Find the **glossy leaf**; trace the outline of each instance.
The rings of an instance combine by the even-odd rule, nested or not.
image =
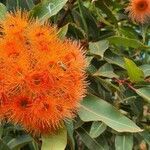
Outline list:
[[[31,12],[31,16],[36,17],[38,17],[41,21],[45,21],[51,17],[52,16],[56,15],[64,6],[68,0],[62,0],[64,1],[60,0],[43,0],[43,1],[34,7]]]
[[[79,115],[82,120],[87,122],[88,121],[101,121],[103,122],[110,127],[119,132],[138,132],[142,131],[135,123],[123,115],[116,109],[111,105],[103,100],[95,96],[90,95],[88,96],[87,96],[81,104],[81,108],[79,112]]]

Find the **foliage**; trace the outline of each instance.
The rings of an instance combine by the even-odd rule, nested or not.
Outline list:
[[[35,137],[25,132],[21,127],[2,123],[0,130],[0,150],[55,150],[63,150],[65,146],[67,150],[98,150],[117,149],[115,150],[148,149],[150,146],[150,136],[149,132],[150,114],[149,110],[150,102],[150,62],[149,27],[147,24],[142,26],[129,20],[127,14],[124,10],[128,4],[128,0],[99,0],[95,1],[87,0],[42,0],[41,2],[38,0],[1,0],[0,9],[0,19],[4,19],[6,9],[13,11],[16,7],[26,9],[31,12],[31,17],[39,17],[41,22],[49,20],[53,24],[57,25],[59,29],[59,35],[62,40],[66,37],[80,41],[82,46],[86,49],[88,65],[87,73],[89,85],[88,90],[88,94],[82,102],[78,115],[74,120],[66,120],[64,128],[59,130],[55,135],[51,135],[39,137]]]

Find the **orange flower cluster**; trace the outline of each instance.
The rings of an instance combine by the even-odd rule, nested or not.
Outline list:
[[[127,12],[129,12],[129,16],[132,20],[142,24],[146,23],[149,19],[150,17],[150,0],[131,0],[129,5],[126,9]]]
[[[56,29],[47,23],[43,25],[37,20],[30,20],[28,13],[18,11],[15,13],[8,13],[3,21],[0,22],[1,31],[0,40],[0,120],[6,119],[12,123],[21,125],[29,132],[36,134],[44,134],[52,132],[62,125],[62,122],[66,119],[73,117],[79,105],[79,103],[85,94],[86,89],[85,72],[86,62],[84,53],[78,43],[67,40],[61,41],[58,37]]]

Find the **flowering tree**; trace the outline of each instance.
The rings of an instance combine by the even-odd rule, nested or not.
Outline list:
[[[150,57],[149,34],[150,10],[150,0],[65,0],[1,0],[0,7],[0,111],[0,150],[88,150],[105,150],[109,149],[120,150],[147,150],[150,146],[150,136],[149,132],[150,114],[149,110],[150,96]]]

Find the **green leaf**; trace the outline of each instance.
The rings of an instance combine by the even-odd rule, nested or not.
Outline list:
[[[75,143],[73,135],[74,131],[74,129],[73,122],[69,120],[69,122],[68,120],[65,124],[66,126],[69,139],[69,145],[71,145],[71,150],[75,150]]]
[[[1,124],[0,129],[0,138],[2,138],[4,128]]]
[[[59,29],[58,33],[58,37],[61,39],[64,39],[67,33],[68,29],[68,24],[66,24],[66,25]]]
[[[93,138],[89,135],[89,134],[85,129],[81,127],[82,128],[78,128],[77,131],[77,133],[80,135],[81,139],[85,145],[90,149],[88,150],[105,150],[104,147]]]
[[[43,0],[43,1],[34,7],[31,12],[31,16],[34,17],[38,17],[41,21],[45,21],[51,17],[52,16],[56,15],[64,6],[68,0],[62,0],[64,1],[60,0]]]
[[[85,36],[87,36],[84,30],[79,26],[78,26],[74,23],[69,23],[68,30],[68,32],[69,36],[73,36],[79,39],[83,39],[88,37]]]
[[[101,67],[98,69],[98,71],[94,73],[94,76],[101,76],[111,78],[115,78],[113,77],[118,78],[118,74],[117,76],[113,71],[114,71],[112,66],[110,66],[112,65],[107,63],[105,64]]]
[[[108,142],[109,142],[106,135],[104,134],[105,135],[100,135],[100,136],[96,138],[96,141],[102,145],[103,145],[104,149],[105,150],[110,150],[110,146]],[[108,137],[109,137],[109,136],[108,135]]]
[[[88,27],[85,19],[84,12],[84,8],[82,0],[77,0],[80,14],[83,25],[85,31],[88,35]]]
[[[34,4],[32,0],[6,0],[6,5],[8,9],[9,10],[13,11],[17,8],[19,8],[23,10],[28,9],[29,7],[29,9],[33,8]]]
[[[129,134],[126,134],[122,135],[117,135],[115,141],[115,145],[116,149],[114,150],[132,150],[133,144],[133,136]]]
[[[92,138],[96,138],[105,131],[107,127],[103,122],[95,121],[94,123],[93,121],[90,131],[90,135]]]
[[[119,132],[138,132],[142,131],[135,123],[123,115],[116,109],[110,104],[103,100],[95,96],[91,95],[88,95],[81,103],[81,108],[79,112],[79,115],[82,120],[87,122],[88,121],[101,121],[103,122],[110,127]]]
[[[117,20],[115,16],[110,8],[110,7],[107,6],[105,2],[107,1],[105,0],[98,0],[100,1],[96,1],[97,5],[97,7],[99,7],[107,16],[111,21],[113,23],[117,26]],[[111,2],[112,4],[112,1]]]
[[[94,42],[90,42],[89,45],[90,53],[95,54],[93,55],[97,55],[103,57],[105,51],[109,48],[109,44],[108,40],[101,40],[103,41]]]
[[[150,103],[150,88],[148,87],[143,87],[145,88],[135,89],[135,90],[137,94],[143,98],[148,102]]]
[[[3,141],[4,140],[0,138],[0,150],[11,150],[11,148],[9,148],[9,146]]]
[[[31,9],[35,6],[33,2],[33,0],[26,0],[27,5],[29,8],[30,9]]]
[[[140,69],[144,72],[144,76],[147,77],[149,77],[150,75],[150,64],[145,64],[141,66],[140,65]]]
[[[114,25],[112,24],[106,19],[105,18],[101,13],[100,9],[97,7],[95,7],[95,12],[99,19],[100,20],[105,24],[109,26],[114,27]]]
[[[42,136],[42,146],[41,150],[64,150],[67,144],[67,131],[65,127],[60,129],[56,132],[58,133]]]
[[[16,150],[14,149],[20,148],[27,144],[28,143],[32,142],[33,141],[32,137],[31,137],[28,135],[22,135],[24,136],[20,136],[18,137],[13,139],[7,143],[8,147],[10,147],[11,150]]]
[[[81,13],[77,13],[76,11],[76,16],[74,14],[74,17],[76,17],[78,16],[78,19],[76,19],[74,18],[74,19],[77,24],[79,23],[79,26],[84,29],[86,33],[88,33],[87,35],[89,39],[94,39],[99,37],[99,30],[97,24],[96,19],[92,14],[89,9],[86,8],[84,4],[85,4],[83,0],[78,0],[79,12]]]
[[[139,135],[142,136],[144,139],[146,143],[147,141],[147,143],[150,147],[150,135],[149,131],[144,131],[137,134],[141,134]]]
[[[103,79],[99,77],[97,77],[97,80],[107,89],[109,89],[109,91],[116,92],[116,91],[121,92],[118,86],[115,85],[110,82],[109,80]]]
[[[124,27],[124,26],[120,28],[120,32],[126,37],[132,39],[136,39],[137,37],[136,31],[131,27],[127,26]]]
[[[122,68],[126,68],[124,66],[124,62],[123,57],[115,54],[109,51],[108,52],[106,51],[104,55],[104,58],[108,63],[117,65],[118,66]]]
[[[144,49],[150,49],[150,47],[145,45],[139,41],[137,40],[124,37],[114,36],[110,37],[109,36],[108,40],[110,43],[111,44],[125,47],[129,47],[139,49],[137,48]]]
[[[1,3],[0,4],[0,20],[5,18],[5,13],[6,15],[7,10],[6,6]]]
[[[125,58],[124,57],[125,63],[125,67],[127,71],[131,82],[139,82],[144,80],[144,74],[142,70],[138,67],[137,66],[132,60]]]

